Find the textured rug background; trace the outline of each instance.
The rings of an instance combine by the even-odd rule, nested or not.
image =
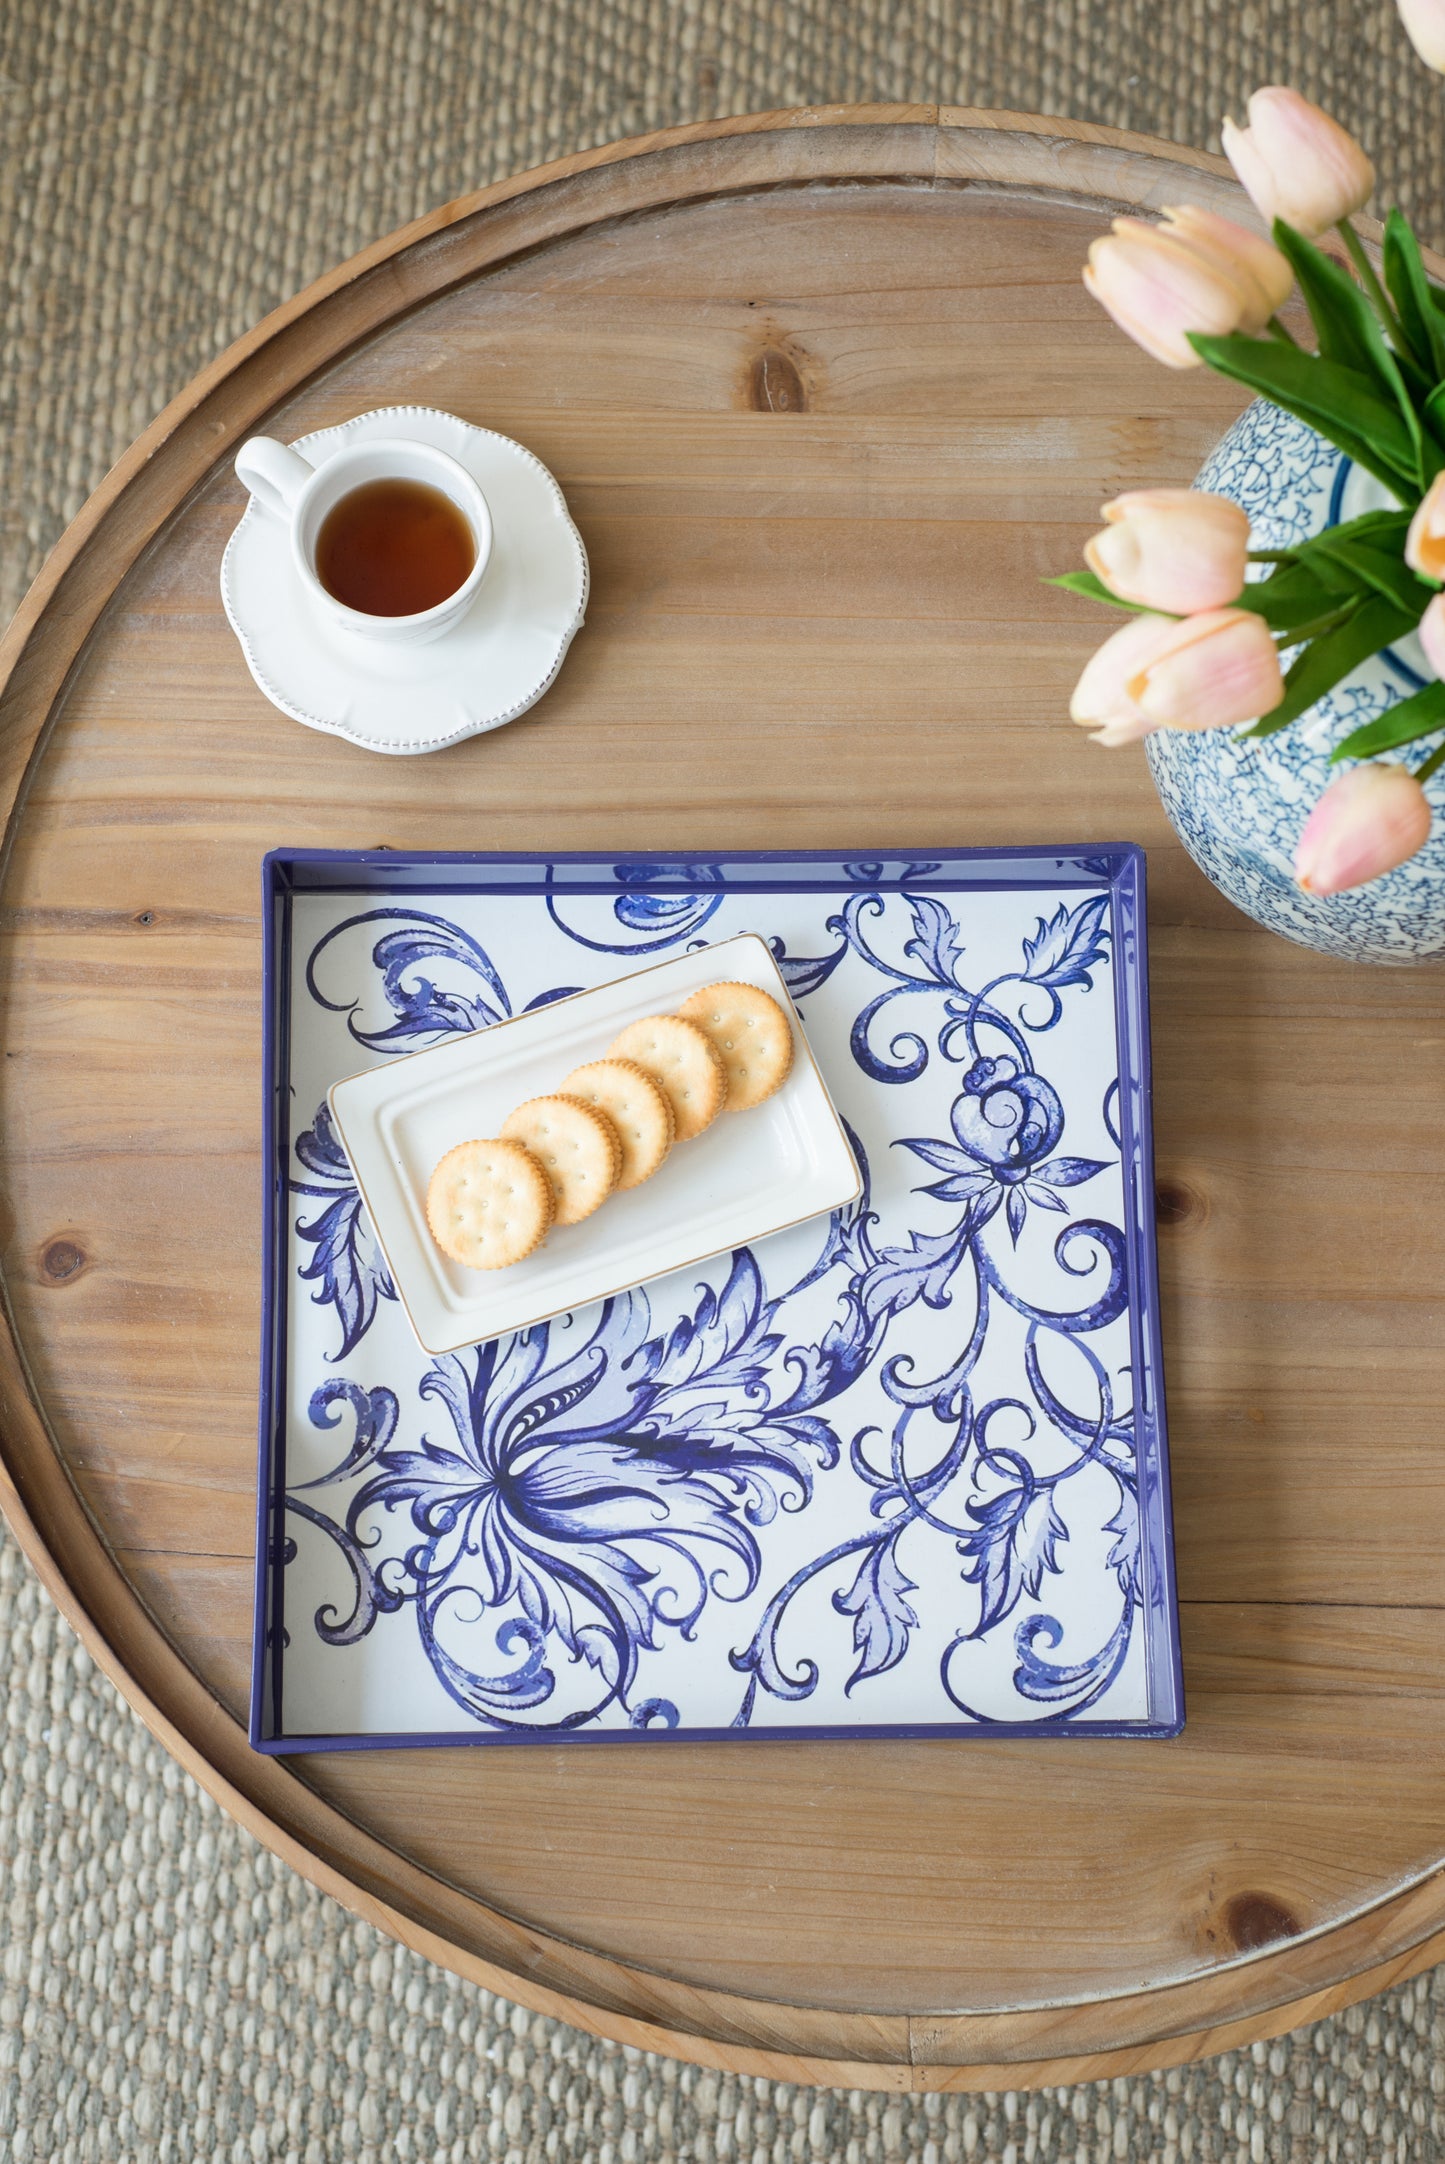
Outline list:
[[[673,121],[800,102],[913,99],[1044,109],[1213,145],[1219,117],[1262,81],[1293,81],[1363,135],[1393,196],[1445,243],[1445,87],[1415,61],[1384,0],[701,0],[0,0],[0,618],[8,616],[52,541],[115,456],[199,366],[305,280],[403,220],[473,186],[563,152]],[[575,2160],[984,2164],[1422,2163],[1445,2154],[1445,1970],[1291,2038],[1180,2073],[1029,2095],[899,2101],[723,2078],[602,2044],[506,2005],[403,1952],[272,1862],[181,1775],[102,1681],[0,1535],[0,2158],[85,2164],[332,2164],[414,2159]]]

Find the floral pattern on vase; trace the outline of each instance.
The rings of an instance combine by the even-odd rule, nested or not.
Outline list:
[[[284,1436],[271,1549],[281,1578],[272,1625],[288,1734],[447,1737],[791,1727],[1165,1725],[1171,1620],[1157,1368],[1131,1223],[1133,1144],[1143,1113],[1137,1044],[1120,1074],[1122,972],[1137,935],[1128,901],[1080,861],[1061,890],[1025,881],[1012,892],[929,892],[936,866],[848,865],[810,891],[734,896],[717,866],[682,866],[690,891],[622,866],[608,894],[555,891],[549,872],[529,896],[297,897],[291,932],[290,1088],[306,1115],[288,1147]],[[851,1209],[529,1330],[441,1359],[423,1354],[407,1327],[323,1103],[329,1080],[606,979],[670,946],[699,946],[746,928],[768,934],[853,1137],[867,1186]]]
[[[1428,673],[1414,636],[1364,663],[1295,724],[1266,739],[1242,741],[1230,730],[1159,730],[1145,740],[1149,766],[1164,809],[1192,858],[1223,893],[1251,918],[1297,943],[1347,959],[1388,963],[1426,962],[1445,955],[1445,771],[1426,784],[1437,826],[1419,855],[1381,879],[1326,899],[1303,894],[1294,877],[1292,857],[1305,820],[1338,768],[1330,768],[1330,752],[1344,737],[1418,687]],[[1263,400],[1253,403],[1222,439],[1198,476],[1197,485],[1237,501],[1251,518],[1253,547],[1284,548],[1388,500],[1378,484],[1306,425]]]

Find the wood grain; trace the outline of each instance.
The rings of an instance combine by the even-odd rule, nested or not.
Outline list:
[[[1445,1954],[1445,1728],[1441,1721],[1445,1195],[1434,1161],[1445,992],[1439,973],[1353,969],[1273,940],[1234,914],[1175,844],[1136,754],[1102,755],[1063,724],[1067,689],[1102,628],[1095,612],[1040,581],[1072,561],[1106,494],[1189,477],[1240,401],[1216,378],[1157,370],[1086,301],[1077,274],[1086,243],[1113,208],[1186,199],[1238,209],[1218,162],[1093,128],[932,108],[868,108],[715,122],[572,159],[442,210],[326,278],[225,355],[140,441],[66,535],[0,649],[0,784],[8,810],[0,910],[0,1249],[9,1332],[0,1360],[0,1501],[66,1614],[159,1735],[247,1827],[358,1912],[506,1995],[627,2042],[772,2076],[886,2088],[1016,2086],[1162,2065],[1283,2030]],[[1173,1746],[768,1743],[257,1759],[241,1732],[249,1654],[258,1309],[261,855],[271,846],[927,849],[940,844],[1124,838],[1150,849],[1162,1265],[1189,1725]],[[290,436],[387,402],[433,402],[521,438],[558,472],[593,559],[590,618],[548,700],[517,725],[427,759],[391,762],[296,728],[255,692],[220,611],[216,566],[243,499],[228,457],[258,423]]]

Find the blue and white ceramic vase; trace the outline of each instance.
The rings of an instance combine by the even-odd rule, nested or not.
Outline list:
[[[1251,918],[1297,943],[1351,960],[1409,964],[1445,957],[1445,770],[1426,785],[1436,818],[1431,838],[1416,857],[1381,879],[1332,898],[1312,898],[1299,890],[1292,869],[1295,846],[1309,812],[1339,768],[1330,768],[1330,751],[1348,733],[1418,688],[1432,674],[1414,635],[1368,660],[1298,721],[1269,739],[1242,741],[1231,730],[1156,732],[1145,741],[1151,772],[1165,810],[1191,857],[1222,892]],[[1336,523],[1392,502],[1378,482],[1308,427],[1265,401],[1257,401],[1225,435],[1198,476],[1198,486],[1233,499],[1250,515],[1254,547],[1286,548]]]

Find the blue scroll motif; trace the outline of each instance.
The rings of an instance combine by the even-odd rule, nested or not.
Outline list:
[[[318,1106],[312,1125],[297,1137],[295,1152],[311,1179],[291,1181],[291,1193],[322,1201],[324,1207],[313,1217],[300,1216],[296,1224],[297,1237],[315,1250],[308,1262],[298,1266],[298,1277],[319,1287],[311,1296],[313,1304],[333,1306],[341,1328],[341,1341],[334,1360],[344,1359],[355,1349],[371,1324],[379,1299],[395,1300],[395,1289],[366,1215],[345,1154],[335,1134],[325,1101]]]
[[[334,927],[316,945],[306,963],[305,984],[318,1006],[347,1016],[348,1034],[368,1049],[391,1053],[416,1050],[453,1034],[470,1032],[512,1014],[506,986],[484,949],[462,929],[433,914],[397,905],[364,911]],[[297,1218],[296,1234],[315,1251],[297,1275],[317,1287],[311,1300],[334,1308],[342,1335],[335,1360],[347,1358],[368,1330],[380,1301],[397,1297],[324,1101],[294,1147],[309,1180],[291,1180],[291,1192],[324,1203],[318,1214]],[[371,945],[370,960],[390,1022],[370,1028],[361,1020],[363,1000],[333,998],[321,986],[332,953],[345,934],[370,926],[385,926]],[[530,1002],[535,1007],[576,987],[559,987]]]
[[[350,1034],[369,1049],[410,1051],[448,1034],[469,1032],[511,1015],[511,1007],[504,985],[484,949],[463,930],[434,914],[390,905],[361,913],[332,928],[316,945],[306,965],[306,987],[320,1007],[347,1014]],[[327,997],[317,977],[323,955],[356,926],[374,923],[390,925],[373,946],[372,961],[380,976],[385,1001],[395,1019],[386,1029],[369,1030],[357,1021],[361,1000],[339,1001]],[[464,984],[459,991],[449,990],[424,971],[435,971],[440,964],[460,973]]]
[[[1088,996],[1112,938],[1107,893],[1064,902],[1022,942],[1017,967],[970,988],[961,927],[939,897],[859,888],[826,923],[833,944],[817,956],[774,951],[795,998],[806,1000],[848,960],[880,981],[851,1024],[852,1058],[875,1083],[905,1085],[937,1059],[957,1070],[946,1132],[895,1139],[929,1176],[916,1185],[945,1222],[886,1239],[862,1146],[863,1196],[831,1220],[813,1266],[776,1291],[748,1249],[663,1328],[644,1290],[432,1364],[418,1386],[424,1433],[411,1445],[396,1394],[335,1377],[314,1393],[308,1415],[318,1430],[350,1420],[349,1447],[333,1469],[287,1500],[341,1555],[353,1584],[350,1612],[324,1607],[314,1625],[326,1643],[355,1644],[382,1615],[410,1608],[430,1667],[457,1705],[486,1726],[571,1730],[620,1714],[635,1728],[687,1725],[674,1700],[643,1691],[647,1658],[763,1587],[762,1530],[782,1513],[805,1514],[821,1480],[845,1464],[866,1499],[861,1522],[794,1566],[728,1656],[740,1682],[733,1726],[749,1726],[760,1701],[804,1702],[846,1662],[849,1699],[898,1667],[920,1636],[920,1559],[941,1542],[958,1595],[945,1641],[930,1654],[949,1703],[979,1723],[1000,1718],[963,1697],[964,1649],[1011,1632],[1012,1690],[1049,1720],[1078,1719],[1110,1689],[1129,1651],[1142,1602],[1133,1408],[1090,1341],[1125,1312],[1129,1292],[1123,1228],[1074,1201],[1109,1164],[1067,1151],[1064,1101],[1033,1055],[1073,999]],[[331,1002],[362,1042],[396,1050],[511,1009],[497,973],[475,941],[440,920],[402,909],[351,920],[404,919],[379,937],[372,956],[393,1024],[362,1032],[356,1003]],[[336,1307],[349,1356],[391,1287],[366,1259],[330,1128],[321,1113],[297,1149],[327,1207],[299,1231],[317,1250],[306,1270]],[[1070,1483],[1111,1483],[1107,1567],[1118,1590],[1118,1618],[1084,1658],[1057,1658],[1065,1628],[1039,1601],[1068,1566]],[[717,904],[702,881],[689,897],[619,894],[616,921],[654,945],[684,942]],[[1018,1242],[1035,1212],[1058,1223],[1048,1247],[1063,1287],[1077,1280],[1078,1305],[1043,1306],[1014,1283]],[[942,1371],[921,1374],[903,1322],[915,1309],[950,1307],[958,1316]],[[989,1334],[1006,1316],[1024,1348],[1017,1395],[979,1386]],[[846,1395],[870,1371],[891,1408],[888,1424],[849,1428]],[[436,955],[472,975],[473,989],[442,993],[419,972]],[[842,1622],[825,1643],[800,1618],[817,1615],[816,1586]],[[328,1516],[315,1491],[346,1482],[345,1508]],[[881,953],[878,936],[903,914],[908,936]],[[1114,1082],[1101,1109],[1103,1130],[1117,1139]],[[649,904],[688,900],[667,920]]]
[[[720,866],[704,864],[686,867],[681,873],[673,866],[626,863],[613,868],[619,889],[610,911],[620,936],[605,940],[584,932],[565,919],[561,906],[568,891],[558,883],[552,866],[547,873],[547,909],[554,923],[573,941],[595,952],[623,955],[645,955],[679,943],[702,929],[724,900],[724,879]],[[689,883],[680,889],[673,883],[682,877]]]

